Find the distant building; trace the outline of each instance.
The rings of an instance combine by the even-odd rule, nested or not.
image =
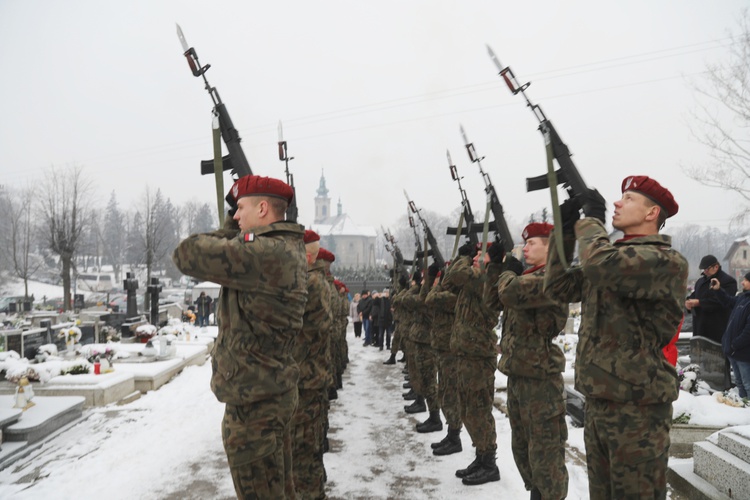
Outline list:
[[[337,206],[336,215],[331,214],[331,202],[326,185],[324,174],[322,172],[315,200],[315,216],[314,221],[310,228],[318,233],[321,238],[321,245],[336,255],[335,267],[352,267],[357,268],[375,265],[375,245],[377,234],[375,229],[370,226],[358,226],[347,214],[343,213],[340,197]]]
[[[746,236],[736,239],[732,244],[723,260],[728,262],[728,267],[725,271],[740,282],[745,274],[750,270],[750,236]]]

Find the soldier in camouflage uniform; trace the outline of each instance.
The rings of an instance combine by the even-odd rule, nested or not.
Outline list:
[[[335,260],[335,256],[325,248],[321,247],[319,251],[319,259],[323,260],[326,277],[326,281],[329,287],[331,300],[330,301],[331,329],[329,337],[329,347],[328,352],[330,363],[330,383],[328,388],[329,400],[333,400],[338,398],[337,389],[337,377],[338,355],[336,332],[337,308],[338,292],[334,283],[334,278],[330,271],[330,265]]]
[[[629,176],[622,183],[622,198],[614,203],[613,227],[625,233],[622,239],[611,244],[605,226],[605,202],[595,189],[585,193],[581,203],[585,217],[580,221],[575,199],[566,201],[561,207],[563,230],[570,235],[574,230],[579,246],[581,265],[565,270],[556,250],[549,252],[545,281],[545,292],[560,300],[582,303],[582,322],[580,327],[575,372],[575,388],[586,396],[584,429],[590,494],[591,499],[630,498],[665,498],[667,493],[666,477],[672,418],[672,403],[678,395],[676,370],[661,352],[675,334],[683,317],[683,303],[688,271],[686,259],[671,247],[671,237],[658,234],[666,219],[678,213],[678,206],[670,192],[653,179],[645,176]]]
[[[398,285],[391,297],[391,305],[393,312],[393,318],[394,330],[392,336],[390,349],[391,353],[390,358],[382,364],[395,364],[398,351],[401,350],[401,336],[400,332],[401,326],[401,319],[394,303],[408,287],[407,288],[408,282],[405,276],[399,277]]]
[[[446,289],[458,294],[455,312],[455,320],[450,343],[451,350],[458,356],[458,389],[462,421],[471,438],[476,451],[476,458],[467,468],[456,471],[456,476],[461,478],[464,484],[473,485],[500,480],[500,475],[496,463],[496,434],[495,421],[492,413],[494,397],[494,374],[496,367],[496,353],[497,335],[494,330],[498,320],[498,312],[488,304],[492,296],[497,296],[495,285],[500,272],[499,266],[486,265],[484,274],[479,266],[479,257],[488,261],[487,253],[481,257],[475,246],[468,243],[459,248],[459,256],[446,274],[443,284]]]
[[[458,356],[450,349],[450,342],[455,316],[455,307],[458,295],[444,288],[442,282],[438,282],[428,293],[425,303],[432,318],[431,339],[431,345],[437,354],[438,388],[437,396],[448,427],[448,432],[444,439],[436,443],[432,443],[433,454],[439,456],[462,452],[462,443],[460,437],[462,425],[457,383],[458,377]],[[428,269],[429,275],[434,272]]]
[[[552,341],[564,328],[568,315],[568,303],[543,294],[544,274],[548,251],[549,237],[552,225],[545,223],[533,223],[526,226],[522,234],[524,241],[524,261],[531,267],[524,272],[521,263],[511,255],[505,256],[504,271],[498,280],[498,295],[503,307],[503,325],[500,345],[502,354],[497,368],[507,376],[507,406],[512,435],[512,449],[515,462],[532,500],[543,498],[553,500],[563,499],[567,496],[568,474],[565,465],[565,443],[567,439],[567,426],[565,420],[565,390],[562,376],[565,366],[564,353]]]
[[[300,376],[298,384],[299,394],[299,404],[292,421],[293,463],[294,482],[298,499],[325,499],[325,470],[323,462],[323,435],[329,373],[329,362],[326,356],[331,326],[330,307],[330,290],[326,283],[323,261],[316,260],[320,248],[319,237],[314,231],[306,230],[304,238],[308,268],[307,301],[303,318],[302,330],[296,339],[293,354],[300,370]]]
[[[322,266],[325,287],[328,291],[329,300],[326,308],[326,312],[329,319],[329,328],[325,350],[325,358],[327,363],[328,375],[325,386],[325,398],[322,418],[323,428],[323,453],[327,452],[329,448],[327,434],[329,427],[329,421],[328,417],[330,408],[330,401],[338,397],[334,382],[334,378],[333,374],[334,370],[331,352],[331,338],[333,331],[333,318],[334,318],[332,306],[335,291],[332,285],[333,278],[330,274],[330,263],[333,258],[332,254],[324,248],[320,246],[316,262]]]
[[[403,320],[401,342],[401,347],[404,353],[408,375],[414,402],[403,409],[408,413],[420,413],[426,410],[421,377],[418,363],[415,358],[416,354],[416,349],[413,337],[416,324],[421,320],[414,305],[420,293],[422,279],[421,274],[418,270],[413,274],[412,285],[402,297],[398,304]],[[412,399],[409,393],[403,396],[407,399]]]
[[[237,496],[244,499],[279,499],[295,497],[292,468],[290,424],[298,402],[297,385],[299,370],[292,353],[295,338],[300,330],[307,297],[307,270],[303,240],[304,226],[283,221],[286,209],[293,196],[292,188],[280,180],[250,175],[236,180],[227,197],[234,214],[226,219],[223,229],[210,233],[192,235],[181,242],[174,251],[173,260],[182,273],[203,280],[216,282],[222,286],[216,310],[220,330],[212,352],[212,372],[211,387],[218,400],[226,404],[222,428],[222,436]]]
[[[424,433],[441,431],[443,427],[440,417],[440,403],[438,399],[437,376],[437,363],[436,354],[431,345],[431,329],[432,317],[425,303],[425,299],[435,280],[439,271],[438,266],[434,264],[429,267],[427,275],[423,281],[419,293],[415,295],[409,295],[404,298],[404,306],[413,312],[413,321],[410,336],[413,343],[415,368],[413,373],[417,380],[418,393],[420,397],[417,401],[426,402],[429,413],[429,418],[416,426],[417,432]],[[410,382],[414,380],[410,371]]]

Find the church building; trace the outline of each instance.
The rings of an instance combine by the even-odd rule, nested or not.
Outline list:
[[[375,246],[377,235],[376,230],[370,226],[359,226],[346,214],[342,212],[342,205],[339,197],[335,216],[331,211],[331,200],[328,195],[329,191],[326,187],[325,177],[322,172],[319,186],[315,200],[315,216],[314,221],[310,228],[318,233],[321,238],[321,245],[335,254],[336,258],[334,266],[360,268],[375,265]]]

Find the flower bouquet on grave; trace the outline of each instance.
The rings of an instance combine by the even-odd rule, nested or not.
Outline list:
[[[102,338],[108,342],[119,342],[121,339],[121,334],[119,330],[109,325],[105,325],[102,329],[100,333],[100,338]]]
[[[73,353],[81,339],[82,333],[80,329],[76,325],[68,328],[62,328],[58,334],[58,338],[64,339],[66,345],[66,349],[68,353]]]
[[[710,394],[712,391],[705,381],[698,379],[700,368],[698,364],[691,364],[678,371],[678,380],[680,389],[695,395],[703,395]]]
[[[148,324],[137,326],[135,334],[137,340],[141,343],[146,343],[157,333],[157,329],[154,325]]]
[[[112,365],[117,353],[117,351],[113,346],[109,345],[104,346],[97,344],[90,344],[85,346],[79,351],[81,355],[87,359],[87,361],[93,365],[100,363],[100,373],[107,373],[113,371]]]

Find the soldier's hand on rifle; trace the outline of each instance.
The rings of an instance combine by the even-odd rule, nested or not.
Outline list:
[[[588,191],[583,194],[581,202],[585,216],[595,218],[599,220],[603,223],[606,223],[605,217],[606,209],[606,202],[597,189],[588,189]]]
[[[434,280],[437,276],[440,270],[440,268],[438,264],[434,262],[428,267],[428,276]]]
[[[237,210],[237,201],[234,196],[231,189],[230,189],[225,198],[225,200],[229,206],[230,208],[228,212],[229,217],[232,218],[236,212]]]
[[[573,235],[574,233],[575,224],[580,218],[580,213],[581,207],[579,199],[576,197],[569,198],[560,205],[560,213],[562,221],[562,230],[565,235]]]
[[[467,242],[458,249],[458,253],[460,256],[464,256],[473,257],[476,253],[476,248],[471,242]]]
[[[502,264],[505,256],[505,250],[503,246],[499,241],[496,241],[488,248],[487,252],[489,256],[491,262],[497,264]]]
[[[524,271],[523,264],[515,257],[509,253],[504,260],[502,268],[503,272],[510,271],[514,273],[519,277]]]

